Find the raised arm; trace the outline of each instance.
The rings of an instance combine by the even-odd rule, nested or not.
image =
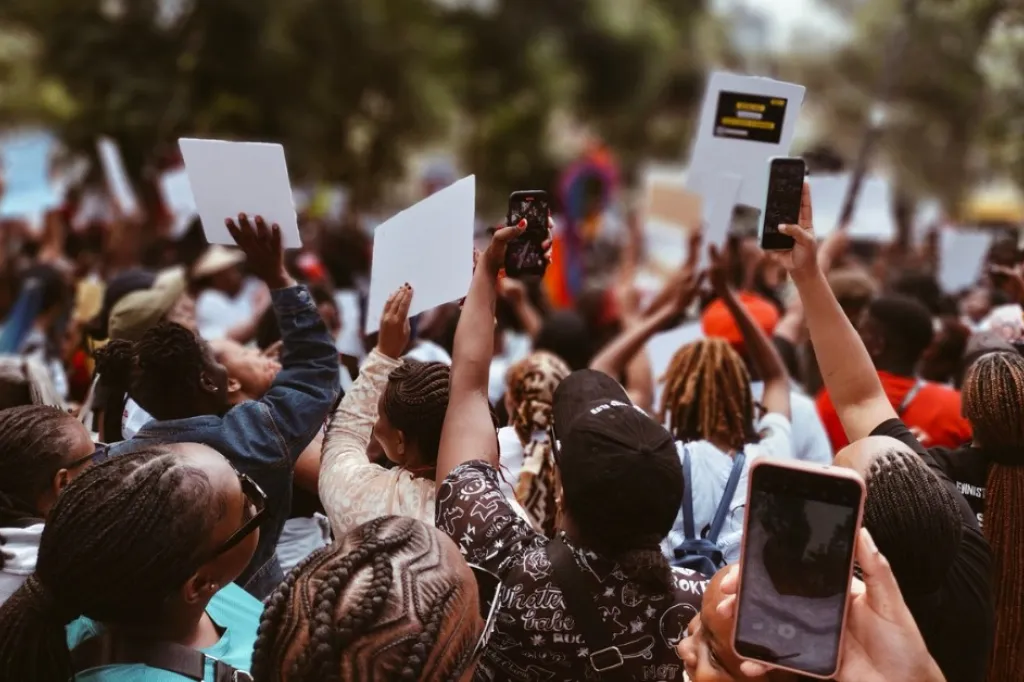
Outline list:
[[[439,487],[453,470],[462,464],[475,460],[483,460],[498,464],[498,443],[491,416],[488,395],[489,372],[494,350],[494,319],[497,291],[497,278],[502,267],[508,243],[525,229],[526,224],[523,220],[518,226],[502,228],[495,233],[488,248],[479,258],[457,328],[454,342],[449,403],[444,422],[437,461],[436,482]]]
[[[869,436],[878,425],[897,416],[885,394],[870,357],[861,339],[836,299],[818,262],[812,224],[803,226],[781,225],[780,231],[796,240],[792,251],[777,252],[773,255],[790,273],[803,302],[811,339],[824,382],[848,438],[851,442]],[[809,212],[811,199],[809,189],[805,183],[802,202]]]

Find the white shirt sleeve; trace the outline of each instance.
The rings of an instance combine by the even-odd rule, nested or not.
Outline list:
[[[832,464],[833,453],[830,441],[813,400],[807,396],[793,391],[791,395],[793,453],[797,460],[827,465]]]
[[[196,303],[196,319],[200,336],[207,340],[217,340],[225,338],[230,328],[231,323],[234,317],[234,310],[228,298],[222,292],[209,290],[200,294]]]
[[[764,434],[757,446],[761,455],[781,459],[792,459],[794,456],[792,440],[792,426],[789,419],[779,413],[767,413],[757,425],[758,432]]]

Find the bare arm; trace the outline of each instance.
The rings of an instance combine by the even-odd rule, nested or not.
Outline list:
[[[498,465],[498,442],[491,418],[488,396],[489,371],[494,349],[494,317],[497,294],[497,277],[502,266],[508,241],[520,234],[525,226],[525,220],[520,227],[507,227],[496,232],[490,245],[477,264],[455,335],[453,352],[449,403],[446,412],[437,461],[437,482],[438,488],[453,470],[464,463],[482,459]]]

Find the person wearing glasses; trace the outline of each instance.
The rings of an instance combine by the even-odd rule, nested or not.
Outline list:
[[[25,405],[0,411],[0,604],[6,601],[25,581],[35,568],[40,539],[44,526],[60,492],[92,463],[105,455],[105,446],[94,446],[89,431],[75,417],[56,407],[43,405]]]
[[[331,547],[319,550],[299,565],[271,597],[262,615],[251,667],[254,682],[289,682],[421,680],[443,682],[472,679],[476,662],[493,628],[502,596],[501,582],[494,574],[466,563],[455,544],[439,530],[409,517],[385,516],[356,527]]]
[[[550,540],[514,512],[501,488],[498,470],[498,441],[489,414],[487,384],[493,345],[492,327],[498,277],[507,243],[521,232],[515,227],[499,230],[478,263],[455,336],[450,402],[443,430],[437,468],[436,527],[455,541],[466,560],[498,575],[507,593],[476,673],[478,679],[566,681],[592,679],[681,679],[683,664],[676,650],[690,620],[698,613],[706,581],[694,571],[671,568],[659,547],[672,526],[684,494],[682,467],[671,433],[630,402],[625,390],[607,374],[592,370],[576,371],[561,381],[553,394],[551,446],[556,469],[558,518],[556,535]]]
[[[269,288],[283,339],[282,368],[262,397],[231,406],[232,388],[227,369],[217,360],[209,344],[181,325],[165,321],[147,330],[137,342],[114,341],[97,354],[98,371],[105,379],[125,387],[127,394],[154,418],[131,439],[111,446],[111,456],[120,456],[161,443],[199,442],[214,448],[241,471],[251,476],[268,495],[269,507],[263,521],[259,546],[251,563],[239,576],[239,584],[259,599],[267,596],[285,578],[275,549],[292,506],[294,469],[299,456],[319,433],[340,392],[338,352],[312,296],[304,286],[298,286],[285,269],[280,229],[256,217],[254,222],[240,215],[238,221],[228,220],[229,230],[246,255],[249,268],[260,275]]]
[[[158,682],[187,679],[211,682],[247,680],[261,603],[233,583],[250,563],[258,545],[261,521],[267,511],[266,497],[249,477],[238,473],[224,457],[203,444],[157,445],[91,466],[67,486],[51,510],[41,538],[35,571],[0,609],[0,679],[45,682]]]

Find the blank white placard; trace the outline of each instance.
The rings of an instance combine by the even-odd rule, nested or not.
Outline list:
[[[732,223],[732,219],[735,208],[739,201],[742,185],[744,181],[743,177],[737,174],[724,173],[714,178],[707,178],[707,182],[700,183],[698,190],[702,197],[702,208],[704,223],[703,245],[698,264],[699,270],[705,270],[710,264],[706,247],[713,244],[721,249],[726,243]]]
[[[982,270],[993,241],[993,235],[990,231],[944,228],[939,231],[939,257],[938,280],[944,292],[951,294],[956,294],[976,284],[982,274]]]
[[[892,209],[892,189],[887,179],[877,176],[866,176],[863,181],[854,211],[847,229],[851,239],[885,243],[895,240],[897,229]],[[807,181],[810,185],[813,210],[815,235],[820,239],[829,235],[837,228],[843,203],[852,179],[851,173],[810,176]]]
[[[278,144],[182,138],[179,142],[191,188],[206,237],[209,243],[235,245],[224,221],[245,212],[249,217],[262,216],[268,224],[277,223],[281,228],[283,243],[286,248],[299,248],[301,243],[292,192],[283,147]]]
[[[414,294],[410,310],[411,316],[464,297],[468,293],[473,271],[473,235],[475,216],[475,176],[469,176],[438,192],[393,217],[377,227],[374,233],[372,267],[365,328],[367,334],[378,331],[383,308],[389,296],[407,281],[413,288]]]
[[[139,205],[134,191],[129,181],[120,150],[116,142],[110,138],[102,137],[97,142],[98,153],[111,194],[123,215],[130,216],[137,214],[139,210]]]
[[[165,205],[172,217],[171,236],[175,239],[182,238],[192,220],[197,214],[196,205],[189,182],[188,175],[184,168],[179,168],[162,174],[160,178],[160,188]]]
[[[672,359],[678,350],[704,337],[701,321],[697,320],[685,323],[673,329],[658,334],[649,339],[646,348],[651,369],[655,389],[654,396],[654,407],[656,411],[660,405],[664,387],[663,377],[669,368]]]

